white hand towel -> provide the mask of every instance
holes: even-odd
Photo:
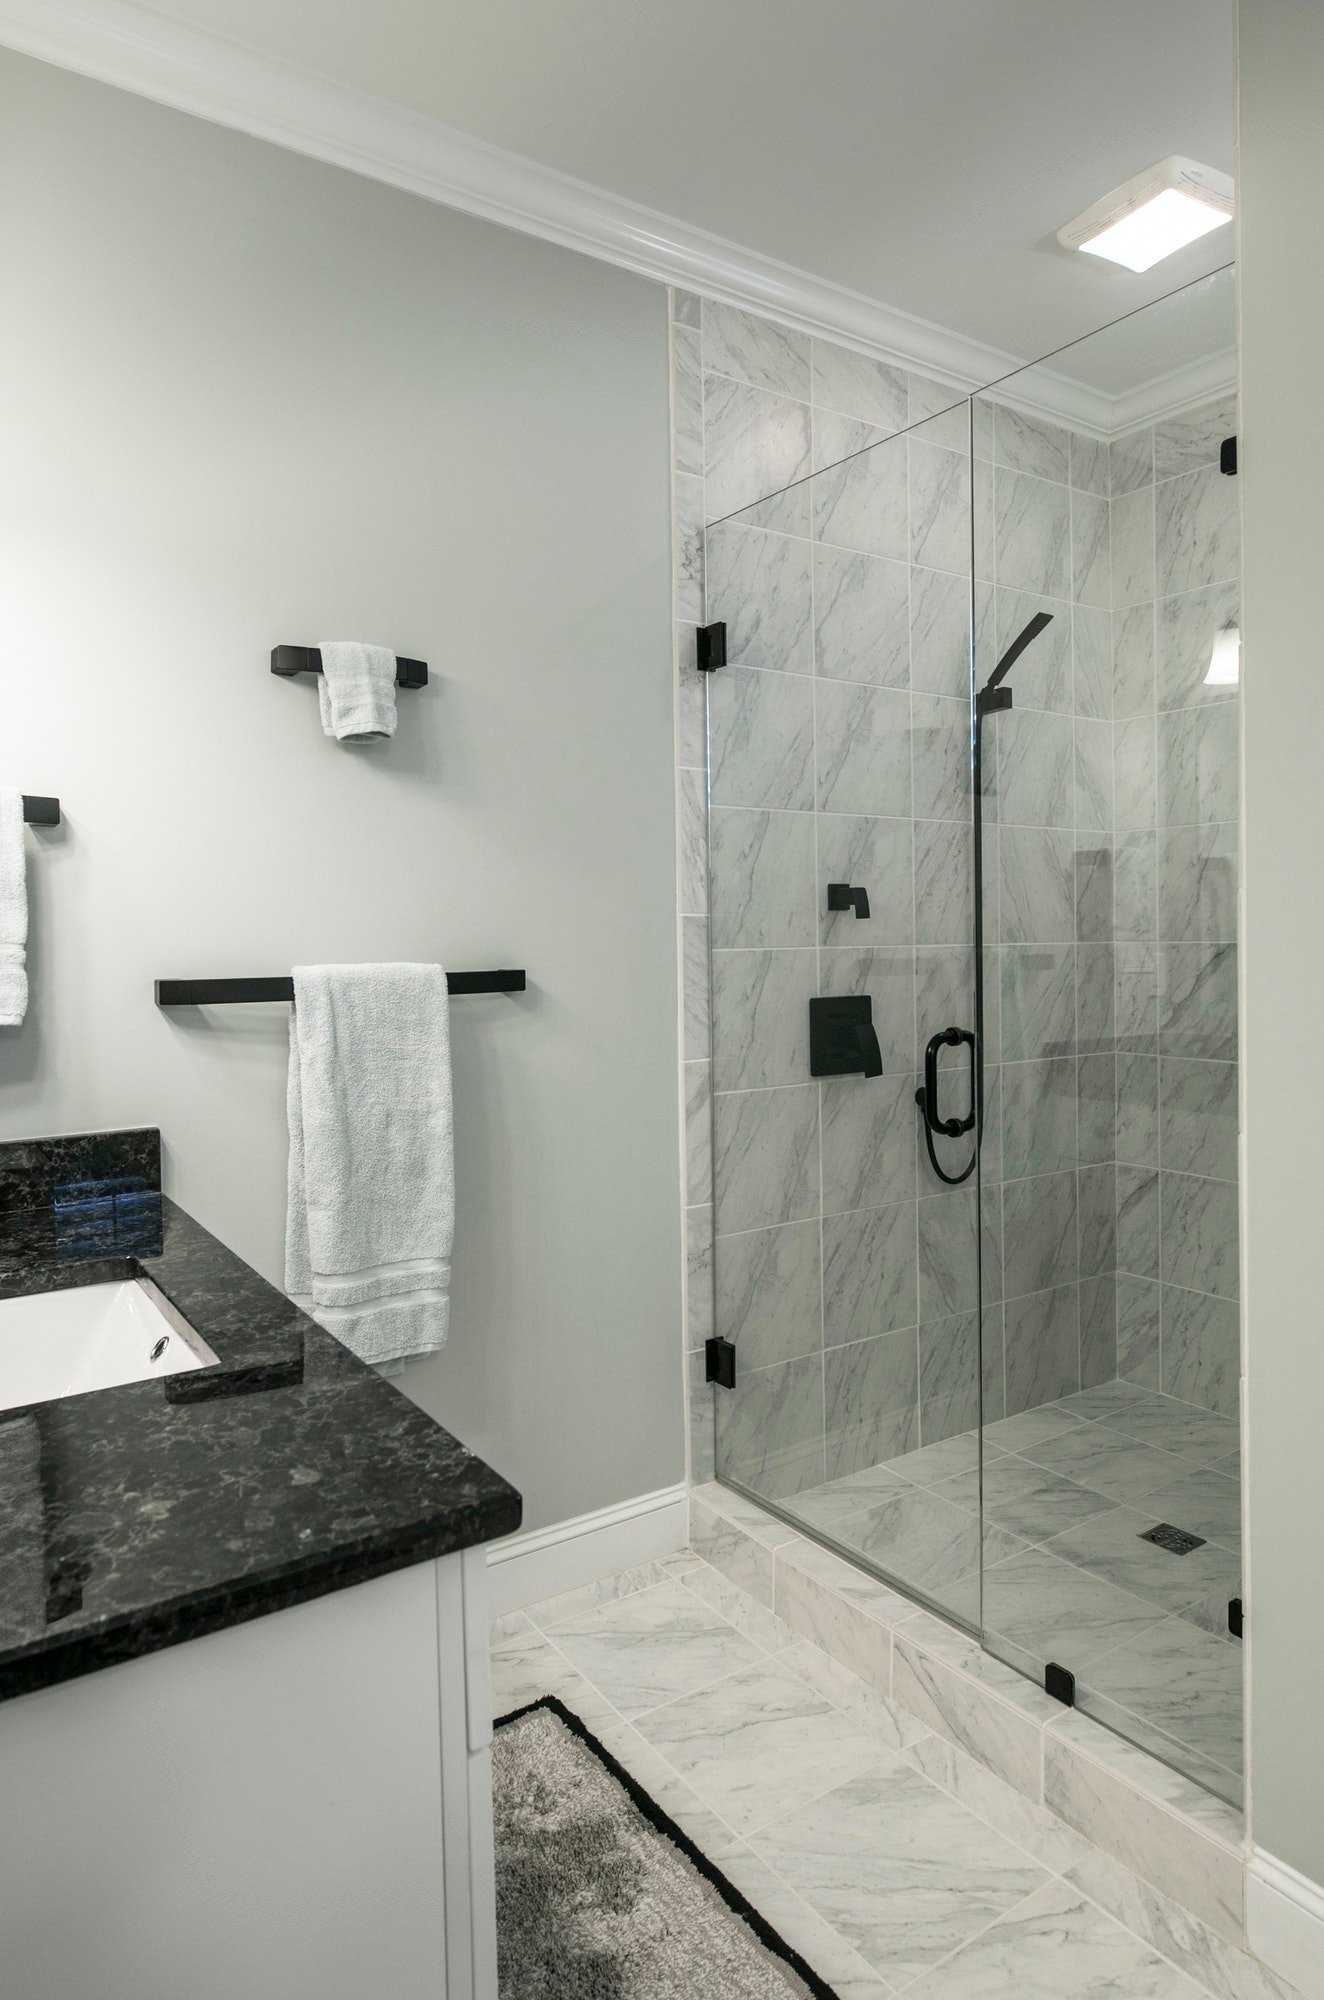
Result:
[[[445,973],[436,965],[296,966],[287,1102],[290,1135],[285,1285],[290,1297],[363,1360],[378,1364],[440,1347],[447,1337],[454,1212],[454,1181],[448,994]]]
[[[26,941],[28,928],[23,801],[20,790],[0,785],[0,1026],[18,1026],[24,1021],[27,1005]]]
[[[396,655],[386,648],[355,642],[321,642],[319,646],[323,670],[318,682],[321,719],[325,734],[341,741],[366,742],[394,736],[397,718],[395,688]]]

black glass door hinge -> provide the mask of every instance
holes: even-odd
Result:
[[[1238,472],[1238,437],[1234,435],[1221,440],[1219,463],[1221,473],[1228,476],[1236,476]]]
[[[1044,1680],[1045,1691],[1054,1698],[1068,1706],[1074,1706],[1076,1685],[1074,1673],[1055,1662],[1048,1662],[1045,1667]]]
[[[706,1381],[728,1389],[735,1387],[735,1359],[736,1351],[732,1342],[719,1337],[711,1337],[706,1342],[705,1350],[706,1362]]]
[[[1243,1600],[1240,1596],[1229,1600],[1228,1611],[1228,1628],[1230,1635],[1239,1639],[1243,1637],[1244,1629],[1244,1615]]]
[[[711,672],[727,664],[727,628],[725,622],[720,621],[696,628],[696,665],[699,672]]]

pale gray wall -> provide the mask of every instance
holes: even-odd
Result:
[[[153,977],[281,972],[302,960],[439,959],[453,967],[527,966],[529,995],[459,1000],[453,1007],[458,1199],[450,1346],[406,1373],[408,1391],[522,1487],[533,1526],[666,1485],[682,1475],[672,693],[670,673],[667,300],[661,287],[6,52],[0,56],[0,548],[0,777],[64,801],[63,832],[30,837],[32,1007],[23,1029],[0,1031],[0,1133],[7,1137],[156,1121],[165,1135],[168,1191],[278,1283],[283,1269],[287,1007],[162,1014],[152,1003]],[[321,736],[314,685],[270,676],[270,646],[338,635],[381,641],[432,663],[429,689],[400,697],[400,733],[390,746],[348,750]]]
[[[1324,190],[1319,108],[1324,99],[1324,13],[1317,0],[1244,0],[1239,10],[1240,238],[1244,620],[1244,1125],[1249,1508],[1248,1629],[1251,1641],[1251,1779],[1254,1840],[1271,1854],[1324,1883],[1324,1737],[1316,1710],[1324,1635],[1320,1550],[1324,1479],[1319,1430],[1324,1409],[1324,1326],[1320,1309],[1322,1181],[1318,1120],[1324,1100],[1324,1043],[1318,1028],[1324,981],[1324,938],[1319,889],[1324,876],[1319,707],[1324,686],[1320,609],[1324,516],[1319,470],[1324,461],[1324,405],[1319,392],[1324,286],[1317,217]]]

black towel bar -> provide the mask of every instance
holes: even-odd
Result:
[[[283,677],[291,677],[304,672],[320,674],[324,671],[319,648],[290,645],[277,645],[271,653],[271,673]],[[402,688],[419,688],[428,684],[428,667],[425,661],[396,656],[396,685]]]
[[[289,975],[273,977],[202,979],[164,979],[155,981],[155,1002],[161,1007],[289,1001],[294,999],[293,979]],[[453,972],[447,975],[449,993],[453,996],[489,993],[510,993],[526,991],[526,972],[522,968],[491,971]]]
[[[23,799],[23,816],[26,823],[35,826],[54,826],[61,823],[60,803],[58,798],[24,794]]]

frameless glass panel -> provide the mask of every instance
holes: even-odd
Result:
[[[726,663],[707,678],[716,1336],[732,1345],[733,1385],[714,1389],[717,1474],[871,1570],[974,1627],[979,1621],[978,1288],[971,1047],[974,978],[970,759],[971,487],[969,404],[915,377],[862,362],[814,385],[832,406],[812,410],[814,471],[796,484],[709,525],[703,538],[707,621],[725,624]],[[796,414],[746,391],[744,413],[730,412],[735,469],[723,461],[717,492],[754,497],[762,441],[781,448]],[[921,1141],[920,1089],[934,1118],[959,1128]],[[742,393],[722,384],[723,410]],[[926,1087],[925,1044],[935,1042]]]
[[[1236,479],[1220,467],[1221,443],[1235,434],[1233,284],[1230,270],[1139,313],[974,399],[976,687],[983,690],[1031,619],[1044,621],[981,707],[984,935],[981,962],[988,1067],[982,1177],[985,1425],[983,1625],[985,1644],[1041,1683],[1050,1665],[1074,1675],[1076,1704],[1227,1798],[1241,1797],[1242,1668],[1228,1603],[1240,1598],[1236,1130],[1236,871],[1239,551]]]

